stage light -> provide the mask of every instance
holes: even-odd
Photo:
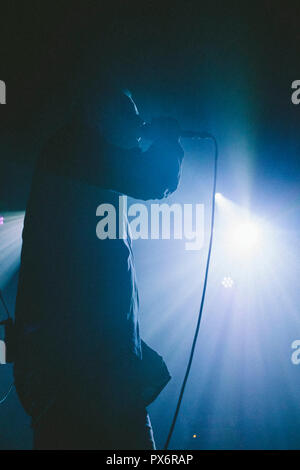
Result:
[[[222,281],[222,284],[224,288],[232,288],[234,283],[233,279],[229,276],[225,277],[224,277]]]
[[[219,202],[223,200],[224,198],[222,194],[218,192],[215,194],[215,198],[216,202]]]
[[[0,216],[0,225],[3,225],[4,223],[4,217]]]

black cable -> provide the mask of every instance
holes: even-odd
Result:
[[[188,363],[183,382],[181,388],[176,408],[173,419],[166,442],[163,450],[167,450],[173,433],[179,412],[190,371],[193,359],[196,344],[199,332],[202,315],[204,304],[207,285],[208,275],[211,256],[213,239],[214,230],[215,212],[215,200],[217,177],[218,151],[218,147],[217,142],[214,136],[210,134],[209,138],[214,142],[215,155],[214,153],[214,176],[212,198],[211,225],[210,231],[210,235],[207,259],[205,273],[202,295],[198,317],[197,323],[194,336],[190,354]]]

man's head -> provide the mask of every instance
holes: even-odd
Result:
[[[115,145],[126,148],[130,148],[136,146],[140,136],[140,128],[143,122],[139,115],[138,109],[129,92],[124,92],[111,87],[106,87],[95,93],[94,96],[90,98],[89,103],[84,106],[85,112],[85,116],[90,123],[97,126],[106,140]]]

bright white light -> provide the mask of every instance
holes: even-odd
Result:
[[[224,199],[223,195],[221,193],[217,192],[215,195],[215,198],[216,202],[220,202],[223,198]]]
[[[258,226],[254,223],[250,222],[246,222],[241,224],[234,229],[232,233],[232,244],[237,248],[248,250],[254,247],[258,242],[260,238],[260,231]]]
[[[229,276],[223,278],[222,283],[223,287],[228,288],[232,288],[234,283],[233,279]]]

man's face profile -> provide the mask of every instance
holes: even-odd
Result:
[[[125,148],[131,148],[137,146],[140,135],[139,134],[139,129],[143,122],[139,115],[137,108],[132,98],[121,92],[117,92],[110,95],[106,102],[100,117],[99,125],[105,138],[112,144]]]

